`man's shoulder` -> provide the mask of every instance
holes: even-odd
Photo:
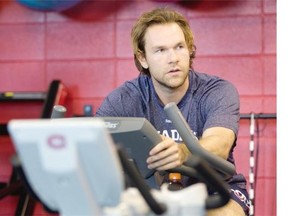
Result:
[[[132,116],[136,113],[139,113],[143,109],[142,104],[146,102],[149,95],[146,89],[150,88],[144,88],[142,82],[144,82],[143,77],[138,77],[133,79],[126,81],[112,91],[108,95],[104,100],[97,112],[97,116]]]
[[[148,97],[151,83],[147,77],[141,75],[133,79],[126,81],[119,86],[111,92],[109,93],[108,97],[111,101],[112,99],[117,101],[122,100],[120,101],[125,101],[134,100],[132,101],[142,100],[147,97]]]
[[[127,80],[122,83],[111,92],[110,94],[121,94],[137,92],[136,90],[139,89],[139,77],[134,78],[129,80]]]
[[[206,73],[195,71],[194,70],[193,75],[192,82],[197,84],[200,85],[206,86],[206,87],[210,86],[214,85],[213,86],[217,85],[218,86],[228,86],[234,88],[235,88],[234,84],[230,81],[226,79],[219,76]]]
[[[218,80],[222,80],[227,81],[219,76],[212,74],[204,73],[206,72],[193,71],[194,77],[197,80],[209,81],[213,80],[217,81]]]

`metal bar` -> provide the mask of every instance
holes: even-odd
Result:
[[[254,116],[255,119],[277,119],[277,117],[276,113],[255,113]],[[249,119],[251,118],[251,114],[240,114],[240,119]]]

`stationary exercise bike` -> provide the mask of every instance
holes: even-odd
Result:
[[[193,158],[183,166],[167,172],[180,172],[185,175],[199,179],[200,183],[195,184],[176,192],[169,191],[164,183],[159,190],[150,188],[138,165],[142,162],[133,157],[134,148],[139,149],[139,145],[129,145],[125,147],[124,141],[115,145],[115,136],[117,132],[112,133],[111,128],[107,127],[112,120],[101,118],[76,118],[25,120],[13,120],[9,122],[8,128],[17,152],[18,158],[15,163],[29,190],[49,211],[59,212],[60,215],[69,215],[73,214],[110,216],[115,215],[188,215],[205,215],[206,210],[223,206],[229,201],[230,197],[228,187],[223,180],[234,174],[235,170],[232,164],[208,153],[200,147],[175,104],[168,104],[165,108],[166,113],[172,121],[189,150],[193,153]],[[141,137],[147,140],[152,136],[151,125],[141,118],[150,134]],[[134,187],[125,187],[124,172],[133,183]],[[219,193],[208,196],[206,184]],[[122,125],[130,119],[120,119],[114,118],[114,123],[118,121]],[[131,162],[131,158],[137,161]]]

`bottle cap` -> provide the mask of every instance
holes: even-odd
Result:
[[[169,179],[172,180],[181,180],[181,174],[179,173],[169,173]]]

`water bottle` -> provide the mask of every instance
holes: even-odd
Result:
[[[169,173],[169,177],[168,190],[173,191],[175,191],[183,189],[184,187],[181,181],[182,176],[181,175],[180,173]]]

